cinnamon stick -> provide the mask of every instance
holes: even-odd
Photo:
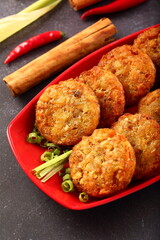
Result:
[[[80,10],[81,9],[89,6],[99,2],[103,0],[69,0],[69,2],[72,8],[76,11]]]
[[[40,83],[41,81],[50,77],[54,74],[64,69],[74,63],[78,60],[90,53],[103,46],[106,45],[110,37],[116,33],[116,28],[108,18],[102,18],[97,22],[80,32],[39,57],[30,62],[14,72],[4,78],[3,80],[11,91],[13,96],[19,95],[25,92],[34,86]]]

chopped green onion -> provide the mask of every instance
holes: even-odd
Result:
[[[36,132],[34,132],[30,133],[27,137],[27,142],[32,143],[33,143],[36,144],[34,143],[40,144],[42,140],[43,139],[45,139],[43,137],[38,135]]]
[[[41,160],[43,161],[47,161],[52,159],[56,156],[59,156],[60,154],[60,150],[59,149],[55,149],[52,151],[45,151],[41,156]]]
[[[88,202],[89,198],[88,194],[84,192],[83,192],[79,194],[79,200],[82,202]]]
[[[45,151],[41,156],[41,160],[46,162],[52,159],[53,157],[53,153],[49,151]]]
[[[74,190],[74,186],[72,181],[71,180],[67,180],[63,182],[62,183],[61,185],[64,192],[70,192]]]
[[[63,181],[67,180],[71,180],[71,178],[70,174],[65,174],[63,177]]]
[[[60,147],[58,145],[48,141],[42,136],[41,135],[36,126],[35,125],[31,133],[29,133],[26,140],[27,140],[27,142],[35,144],[39,144],[42,148],[43,147],[50,149],[54,149],[54,155],[60,155],[61,151]]]
[[[55,144],[46,140],[43,144],[41,144],[42,147],[46,147],[51,148],[57,147],[59,146]]]
[[[61,153],[60,149],[56,148],[55,150],[54,148],[53,154],[56,155],[60,155],[60,151]]]
[[[68,166],[65,170],[66,175],[67,174],[71,174],[69,173],[71,172],[69,167]]]

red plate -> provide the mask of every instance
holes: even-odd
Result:
[[[11,122],[8,127],[7,132],[8,139],[13,152],[18,162],[23,170],[32,181],[38,187],[45,193],[54,200],[65,207],[71,209],[75,210],[79,210],[91,208],[104,204],[108,203],[128,195],[146,187],[160,180],[160,176],[155,177],[144,181],[135,182],[130,184],[127,189],[126,189],[120,193],[108,198],[100,199],[93,199],[87,203],[83,203],[79,201],[77,193],[66,193],[62,191],[61,186],[61,179],[58,174],[57,174],[44,184],[34,176],[31,171],[32,169],[41,164],[40,160],[40,156],[44,150],[41,147],[27,143],[25,139],[29,132],[33,131],[32,130],[35,118],[34,111],[35,113],[35,105],[38,99],[44,90],[43,90],[38,94],[37,94]],[[90,69],[92,66],[96,65],[102,56],[104,54],[116,47],[125,44],[132,44],[137,35],[147,29],[144,29],[114,42],[92,53],[76,63],[69,68],[60,75],[47,86],[55,84],[60,81],[65,80],[69,78],[78,76],[82,71]]]

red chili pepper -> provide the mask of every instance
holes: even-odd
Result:
[[[14,60],[20,56],[21,56],[27,53],[33,49],[37,48],[41,46],[49,43],[55,40],[58,40],[65,35],[63,32],[59,31],[49,31],[41,34],[39,34],[23,42],[14,48],[9,54],[4,62],[4,64],[8,63]]]
[[[146,1],[148,0],[117,0],[107,5],[91,9],[92,10],[89,10],[82,14],[81,19],[83,19],[89,16],[94,15],[109,13],[117,12],[120,11],[125,10],[129,8],[133,7]]]

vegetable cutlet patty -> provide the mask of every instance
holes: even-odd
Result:
[[[144,97],[141,99],[138,105],[138,112],[144,114],[148,115],[152,117],[154,119],[160,124],[160,89],[156,89],[156,90],[149,93]]]
[[[82,136],[91,134],[97,126],[99,122],[100,113],[100,109],[98,101],[94,93],[91,88],[86,85],[82,83],[77,82],[73,80],[66,80],[68,81],[63,81],[58,84],[48,87],[44,92],[39,99],[37,103],[36,110],[36,125],[39,131],[47,140],[52,142],[56,144],[65,145],[71,145],[75,144],[81,140]]]
[[[129,45],[124,45],[113,49],[101,58],[101,59],[98,65],[106,68],[116,75],[120,82],[122,83],[125,93],[126,102],[126,106],[130,106],[136,104],[140,98],[144,96],[149,92],[155,81],[155,76],[156,72],[155,67],[152,61],[148,55],[137,48]]]
[[[145,31],[138,35],[138,36],[134,41],[134,46],[142,50],[147,53],[152,60],[158,70],[160,71],[160,26],[152,28],[151,28]]]
[[[72,180],[74,184],[80,191],[85,192],[90,196],[99,197],[108,196],[112,195],[121,190],[127,187],[131,180],[135,169],[135,154],[133,148],[129,142],[125,137],[118,134],[112,129],[104,128],[106,129],[96,129],[91,136],[87,137],[83,137],[81,141],[76,145],[72,148],[72,153],[69,158],[69,165],[71,170],[71,174]]]
[[[112,128],[118,132],[120,134],[124,135],[129,141],[133,147],[135,151],[136,159],[136,167],[134,175],[134,178],[137,179],[147,178],[153,176],[154,176],[160,173],[160,125],[155,120],[148,116],[140,114],[136,113],[138,114],[131,115],[133,114],[125,114],[119,118],[117,122],[113,124]]]
[[[80,74],[78,81],[88,84],[92,89],[97,97],[99,101],[100,107],[100,120],[99,127],[110,127],[112,123],[116,121],[119,116],[123,114],[124,111],[125,101],[123,86],[114,74],[104,68],[103,68],[96,66],[91,69]]]

